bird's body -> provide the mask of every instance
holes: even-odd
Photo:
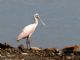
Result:
[[[30,49],[30,42],[29,38],[33,35],[32,34],[35,30],[38,24],[38,22],[40,19],[39,14],[37,12],[35,15],[34,13],[34,18],[35,22],[32,24],[25,26],[24,28],[17,38],[17,42],[18,41],[22,39],[28,39],[26,40],[27,48],[29,47]]]
[[[17,40],[26,39],[24,38],[29,37],[30,38],[32,34],[35,30],[37,26],[36,24],[31,24],[29,25],[24,27],[24,28],[17,38]]]

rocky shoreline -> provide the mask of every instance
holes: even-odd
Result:
[[[24,48],[24,47],[25,46],[21,45],[16,48],[15,48],[10,45],[6,43],[2,44],[1,42],[0,45],[0,60],[80,60],[80,51],[78,51],[74,52],[72,48],[75,46],[67,47],[62,49],[54,48],[44,48],[46,49],[36,47],[32,47],[29,49]],[[78,48],[79,50],[79,47]],[[77,54],[77,52],[78,52],[78,53]]]

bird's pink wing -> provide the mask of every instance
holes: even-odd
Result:
[[[23,30],[19,35],[17,39],[18,40],[26,38],[28,36],[33,33],[35,29],[35,25],[31,24],[31,25],[26,26]]]

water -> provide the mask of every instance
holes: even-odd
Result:
[[[17,47],[17,45],[22,44],[26,45],[25,44],[25,40],[20,41],[20,43],[17,43],[16,40],[16,36],[20,33],[24,26],[25,26],[32,23],[33,21],[33,14],[37,12],[40,14],[41,18],[46,24],[46,25],[47,26],[43,27],[40,22],[39,25],[36,30],[32,37],[31,44],[32,46],[43,47],[63,47],[67,45],[71,45],[80,44],[80,0],[0,0],[0,42],[4,43],[5,42],[6,42],[12,45],[13,46]]]

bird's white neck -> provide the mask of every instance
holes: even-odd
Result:
[[[38,19],[37,18],[33,18],[35,19],[35,24],[38,25]]]

